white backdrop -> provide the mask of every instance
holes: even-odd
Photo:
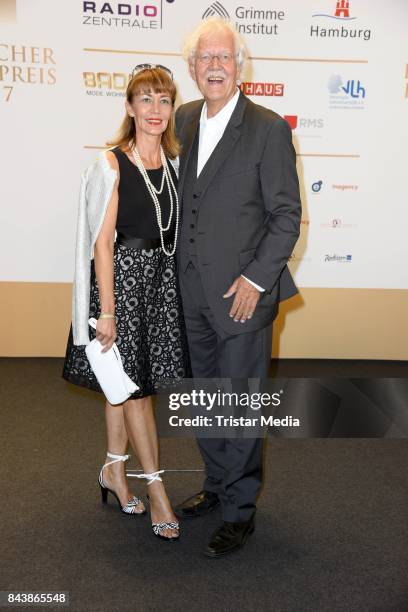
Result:
[[[182,39],[200,20],[206,11],[228,15],[244,32],[252,60],[245,82],[266,84],[266,92],[284,95],[250,95],[251,99],[287,117],[292,125],[302,191],[303,211],[302,232],[290,264],[300,287],[383,288],[408,288],[406,232],[408,212],[405,184],[406,162],[403,149],[407,135],[407,47],[408,3],[404,0],[338,0],[279,0],[272,7],[269,1],[158,0],[113,2],[72,0],[0,0],[0,66],[1,202],[0,281],[71,282],[72,278],[79,175],[119,126],[123,113],[123,92],[127,76],[136,63],[158,62],[172,68],[179,90],[179,103],[200,97],[180,55]],[[344,10],[336,18],[336,4]]]

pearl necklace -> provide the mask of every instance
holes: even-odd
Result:
[[[150,180],[139,153],[135,145],[131,150],[134,161],[142,176],[155,206],[156,216],[160,234],[161,246],[164,253],[168,256],[174,255],[176,248],[179,223],[179,204],[177,190],[174,185],[172,177],[162,148],[160,145],[160,155],[163,168],[163,175],[160,189],[158,191]],[[166,182],[170,200],[170,212],[167,227],[162,224],[162,213],[159,200],[157,196],[161,194],[163,190],[165,181]],[[173,217],[174,207],[176,216],[175,225],[175,231],[173,248],[170,252],[165,249],[163,233],[169,230]]]

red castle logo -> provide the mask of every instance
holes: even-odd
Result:
[[[337,0],[335,13],[335,17],[349,18],[349,1],[347,0]]]
[[[355,17],[350,17],[350,0],[337,0],[335,8],[334,13],[329,14],[321,13],[316,13],[311,16],[314,17],[321,17],[340,20],[348,21],[355,20]]]

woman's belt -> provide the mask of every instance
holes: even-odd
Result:
[[[118,232],[116,239],[117,244],[128,248],[149,250],[151,249],[155,249],[161,246],[161,242],[160,238],[147,239],[143,238],[138,238],[126,235]],[[171,235],[164,237],[164,244],[166,245],[174,240],[174,234],[172,233]]]

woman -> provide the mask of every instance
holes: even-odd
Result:
[[[148,480],[150,509],[154,534],[168,541],[179,539],[179,528],[161,479],[158,460],[158,443],[151,396],[162,385],[189,375],[188,355],[176,275],[174,255],[177,241],[179,214],[176,173],[169,160],[174,160],[180,150],[174,132],[174,107],[176,91],[171,72],[163,66],[144,64],[136,67],[127,88],[125,105],[127,113],[116,139],[83,176],[78,224],[72,329],[68,343],[63,375],[66,380],[96,390],[101,390],[88,362],[84,349],[89,340],[88,317],[97,318],[96,337],[107,351],[116,340],[125,371],[140,388],[122,405],[112,405],[106,400],[107,456],[99,478],[103,502],[109,491],[116,497],[123,512],[132,515],[145,514],[145,507],[140,499],[129,494],[123,463],[130,457],[125,454],[129,440],[138,457],[145,473],[139,476]]]

